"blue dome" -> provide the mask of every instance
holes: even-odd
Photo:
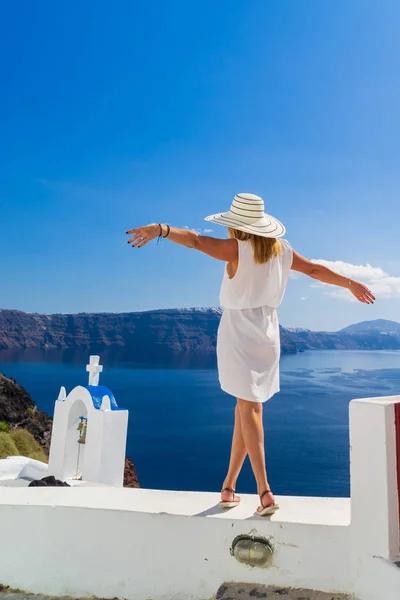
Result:
[[[111,410],[120,410],[113,394],[109,388],[99,385],[101,386],[86,386],[86,388],[89,392],[91,396],[93,404],[96,409],[100,409],[101,407],[103,397],[107,395],[110,399]]]

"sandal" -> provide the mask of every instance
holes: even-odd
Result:
[[[239,497],[235,495],[235,490],[232,489],[227,487],[222,490],[221,495],[225,492],[229,492],[233,496],[233,500],[231,501],[225,501],[221,500],[219,504],[220,507],[225,508],[233,508],[237,506],[240,502],[240,498]]]
[[[266,489],[260,496],[261,507],[262,505],[263,509],[261,511],[257,509],[257,514],[260,516],[266,516],[274,514],[280,508],[278,504],[274,503],[266,507],[265,507],[263,503],[263,499],[266,494],[272,493],[270,489]]]

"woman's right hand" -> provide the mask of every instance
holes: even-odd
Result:
[[[370,304],[374,303],[375,299],[374,295],[372,293],[367,286],[360,282],[349,280],[349,290],[359,302]]]

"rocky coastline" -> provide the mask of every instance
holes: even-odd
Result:
[[[132,362],[164,363],[181,366],[212,362],[215,356],[217,332],[222,310],[215,308],[195,308],[191,309],[174,309],[126,313],[93,313],[44,315],[13,310],[0,310],[0,350],[11,351],[25,349],[103,352],[107,350],[118,351]],[[306,329],[293,329],[281,327],[281,340],[282,354],[291,354],[313,349],[366,350],[400,350],[400,324],[381,320],[358,325],[336,332],[317,332]]]

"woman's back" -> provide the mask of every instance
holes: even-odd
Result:
[[[266,263],[260,264],[255,261],[253,247],[250,241],[237,240],[238,244],[238,266],[235,276],[230,279],[226,268],[224,275],[220,296],[220,304],[225,309],[243,310],[267,306],[275,309],[281,304],[286,287],[292,262],[293,255],[291,245],[285,240],[278,240],[281,247],[281,253],[270,258]]]

